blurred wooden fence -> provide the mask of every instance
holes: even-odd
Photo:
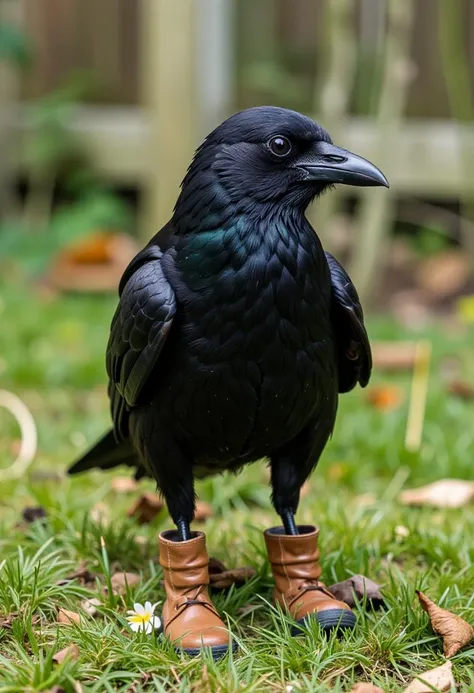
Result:
[[[25,27],[35,46],[36,62],[23,84],[23,96],[28,99],[46,93],[66,80],[71,71],[82,70],[93,77],[92,100],[96,103],[134,105],[140,103],[140,13],[144,0],[22,0]],[[297,71],[304,85],[305,76],[311,91],[311,81],[324,38],[322,3],[312,0],[237,0],[231,29],[236,35],[238,98],[245,106],[259,98],[245,83],[245,66],[251,61],[281,59]],[[440,79],[441,65],[437,39],[437,4],[447,0],[413,0],[416,7],[412,57],[416,72],[410,90],[406,114],[418,117],[448,117],[449,109],[444,80]],[[382,0],[353,0],[357,8],[354,19],[356,25],[361,54],[375,42],[380,31]],[[466,37],[474,37],[474,0],[454,0],[463,6]],[[466,42],[470,71],[474,83],[474,42],[472,38]],[[219,0],[230,4],[234,0]]]
[[[166,219],[177,191],[177,186],[195,144],[212,125],[234,109],[265,101],[279,103],[280,73],[268,74],[269,65],[283,65],[290,79],[282,83],[283,99],[289,86],[299,85],[293,105],[311,113],[315,109],[312,95],[324,48],[323,3],[313,0],[144,0],[16,0],[22,7],[23,22],[36,48],[36,62],[22,84],[22,97],[26,101],[61,85],[74,70],[85,71],[93,76],[93,100],[79,110],[70,123],[101,172],[116,182],[142,186],[147,190],[150,210],[144,221],[150,230]],[[416,10],[412,51],[413,79],[408,97],[407,118],[390,136],[394,139],[390,181],[394,191],[441,197],[457,197],[464,193],[474,193],[474,178],[466,176],[461,153],[467,144],[474,147],[474,130],[466,124],[466,137],[456,122],[448,119],[449,107],[439,53],[437,3],[451,0],[413,0]],[[383,33],[382,0],[354,0],[359,61]],[[340,143],[370,158],[377,150],[378,135],[370,118],[350,117],[341,132]],[[474,0],[458,0],[464,13],[468,68],[474,83],[474,79],[474,30]],[[259,88],[262,66],[274,92]],[[15,128],[27,128],[27,118],[15,118]],[[20,147],[18,163],[21,170],[23,158]],[[166,160],[166,169],[158,164]]]

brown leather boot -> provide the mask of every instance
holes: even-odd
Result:
[[[265,531],[264,535],[275,584],[273,595],[274,601],[286,609],[299,625],[308,618],[315,617],[325,631],[335,628],[354,628],[357,618],[348,605],[335,599],[320,581],[321,569],[319,561],[318,538],[319,530],[312,525],[298,526],[299,535],[286,535],[283,527],[275,527]],[[294,636],[302,632],[296,625],[293,631]]]
[[[160,556],[160,563],[163,569],[164,581],[167,597],[163,607],[164,634],[174,643],[176,649],[192,656],[198,655],[204,647],[211,648],[214,659],[220,658],[228,651],[230,643],[230,635],[214,607],[208,593],[209,575],[205,536],[202,532],[195,532],[193,538],[188,541],[177,541],[177,532],[173,530],[164,532],[159,536]]]

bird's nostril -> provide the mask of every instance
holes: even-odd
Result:
[[[327,155],[323,156],[324,160],[332,163],[342,163],[347,160],[346,157],[339,155]]]

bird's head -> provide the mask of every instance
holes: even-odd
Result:
[[[277,107],[255,107],[235,114],[226,120],[209,135],[197,151],[182,185],[182,192],[176,208],[182,203],[189,210],[193,207],[196,213],[196,204],[209,206],[209,193],[214,205],[236,205],[283,204],[304,210],[311,200],[323,192],[327,187],[337,183],[356,186],[388,186],[387,180],[381,171],[365,159],[351,152],[333,145],[329,134],[317,123],[297,112]]]

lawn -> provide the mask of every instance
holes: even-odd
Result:
[[[396,382],[403,394],[402,405],[386,411],[371,407],[361,389],[342,397],[336,430],[301,504],[297,520],[321,525],[323,576],[328,585],[360,572],[382,585],[387,609],[375,613],[358,607],[358,627],[342,640],[323,637],[316,626],[309,627],[302,638],[291,638],[289,620],[270,605],[271,583],[261,530],[279,521],[271,509],[264,464],[256,464],[237,477],[225,476],[198,483],[198,496],[212,504],[214,513],[204,526],[210,553],[230,567],[252,566],[257,573],[249,583],[216,596],[217,607],[224,612],[240,648],[237,654],[214,664],[207,655],[193,660],[178,657],[159,633],[149,636],[130,632],[124,617],[135,601],[161,601],[164,597],[157,557],[157,533],[171,524],[165,511],[150,524],[140,525],[125,514],[139,492],[126,495],[112,491],[112,474],[93,473],[71,480],[63,477],[64,468],[109,425],[102,356],[115,299],[92,296],[57,298],[44,291],[30,291],[13,282],[0,286],[0,386],[21,395],[35,416],[39,433],[39,452],[27,476],[16,482],[2,483],[0,499],[0,693],[44,691],[204,691],[348,691],[356,681],[371,681],[387,691],[402,691],[415,674],[443,663],[442,645],[417,602],[416,588],[474,624],[474,509],[407,508],[398,501],[399,491],[445,477],[472,479],[474,404],[447,394],[440,372],[444,356],[455,354],[461,358],[466,377],[474,378],[473,333],[465,328],[440,326],[415,335],[432,339],[434,357],[421,453],[409,453],[403,448],[411,376],[374,375],[374,383]],[[474,646],[473,642],[453,658],[453,672],[461,691],[474,691]],[[6,411],[0,411],[0,468],[11,462],[18,431]],[[140,582],[120,597],[102,594],[110,573],[119,569],[139,574]],[[81,599],[100,597],[99,614],[82,618],[80,625],[57,624],[58,608],[79,612]],[[373,339],[414,338],[384,318],[368,322]],[[98,579],[86,587],[78,580],[57,585],[84,560]],[[26,525],[22,520],[22,509],[41,505],[47,512],[46,520]],[[54,664],[52,654],[75,642],[80,655]],[[154,490],[149,481],[141,489]]]

